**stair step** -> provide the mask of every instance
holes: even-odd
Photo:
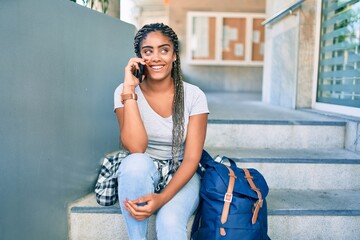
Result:
[[[255,168],[263,174],[270,188],[291,189],[303,190],[310,189],[316,190],[329,189],[360,189],[360,154],[343,149],[255,149],[233,148],[226,149],[222,148],[209,148],[205,149],[213,156],[219,155],[228,157],[234,160],[238,167]]]
[[[126,226],[118,203],[112,206],[107,206],[105,207],[97,204],[95,194],[92,193],[70,204],[68,208],[69,236],[69,240],[127,240]],[[155,217],[151,215],[148,230],[148,240],[156,240],[155,223]],[[188,225],[188,229],[191,229],[191,225],[193,220],[192,216]]]
[[[360,201],[357,200],[360,198],[360,190],[301,190],[279,189],[270,189],[269,194],[267,197],[268,211],[268,215],[284,216],[287,215],[299,216],[306,215],[337,216],[360,216]],[[112,206],[102,206],[98,204],[95,199],[95,194],[92,193],[80,199],[71,204],[69,208],[71,213],[109,214],[121,214],[121,210],[118,202]]]
[[[271,190],[268,197],[268,212],[269,236],[273,239],[283,240],[292,239],[297,240],[308,239],[359,239],[360,233],[360,201],[358,201],[360,194],[360,190],[334,190],[326,191],[300,190],[296,191],[292,190]]]
[[[228,148],[209,147],[205,148],[213,158],[217,155],[226,156],[232,159],[237,162],[242,163],[297,163],[330,164],[360,164],[360,154],[344,149],[272,149],[244,148]]]
[[[360,216],[360,201],[358,201],[360,194],[360,190],[301,190],[279,189],[270,189],[268,197],[268,214],[278,216],[317,216]]]
[[[301,190],[271,189],[267,199],[269,220],[269,236],[274,239],[355,239],[355,236],[360,236],[360,230],[358,227],[360,223],[360,203],[358,200],[360,196],[360,190],[329,190],[325,191]],[[125,225],[118,204],[108,207],[97,205],[94,194],[90,194],[85,197],[73,203],[69,207],[69,220],[70,224],[69,235],[71,240],[88,239],[86,240],[127,239]],[[149,234],[149,239],[155,239],[154,224],[154,218],[150,219]],[[192,218],[188,226],[190,230]],[[295,224],[298,222],[302,224]]]
[[[323,122],[340,122],[344,121],[343,117],[327,114],[325,116],[324,112],[319,112],[318,110],[304,109],[296,110],[284,107],[269,104],[262,102],[260,96],[260,101],[252,100],[246,96],[247,100],[243,98],[242,94],[226,92],[227,93],[206,92],[210,112],[209,117],[210,120],[240,120],[252,122],[261,121],[268,123],[272,121],[275,122],[290,122],[294,123],[299,122],[316,122],[314,123]],[[359,121],[359,118],[353,119],[346,118],[345,120],[355,120]],[[226,99],[226,102],[223,100]]]
[[[321,115],[314,112],[310,112],[295,110],[267,104],[260,101],[249,101],[243,98],[242,94],[236,93],[225,93],[210,92],[206,93],[210,110],[206,142],[206,146],[219,147],[269,148],[334,148],[344,148],[346,120],[328,116]]]
[[[209,119],[205,146],[218,147],[234,147],[249,148],[294,149],[312,149],[325,148],[329,149],[334,148],[343,148],[345,144],[345,134],[346,122],[337,120],[320,121],[316,120],[236,120],[214,119]]]

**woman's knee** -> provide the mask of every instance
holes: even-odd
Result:
[[[153,161],[148,155],[141,153],[135,153],[129,155],[125,158],[122,161],[119,167],[119,175],[126,175],[143,176],[147,174],[148,173],[152,173],[157,170],[156,169]]]

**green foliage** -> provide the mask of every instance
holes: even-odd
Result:
[[[95,2],[99,2],[101,7],[101,11],[106,14],[107,11],[109,6],[110,0],[82,0],[84,6],[87,6],[91,8],[91,9],[95,9]],[[75,2],[77,1],[75,0],[70,0]]]
[[[336,15],[342,15],[340,14],[350,13],[350,17],[334,25],[334,29],[348,28],[350,33],[349,34],[345,34],[338,37],[336,38],[337,42],[351,41],[356,40],[354,41],[358,43],[358,36],[355,34],[358,32],[360,21],[360,4],[358,3],[354,5],[348,5],[335,11]]]

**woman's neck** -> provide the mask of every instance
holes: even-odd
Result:
[[[144,91],[148,93],[158,93],[162,94],[172,92],[173,94],[174,90],[174,82],[172,78],[164,80],[155,80],[147,79],[142,83],[140,84],[140,88]]]

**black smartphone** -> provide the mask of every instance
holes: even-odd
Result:
[[[143,76],[145,72],[145,68],[144,65],[143,65],[139,63],[138,62],[139,70],[137,68],[134,72],[134,76],[139,79],[140,84],[142,81]]]

